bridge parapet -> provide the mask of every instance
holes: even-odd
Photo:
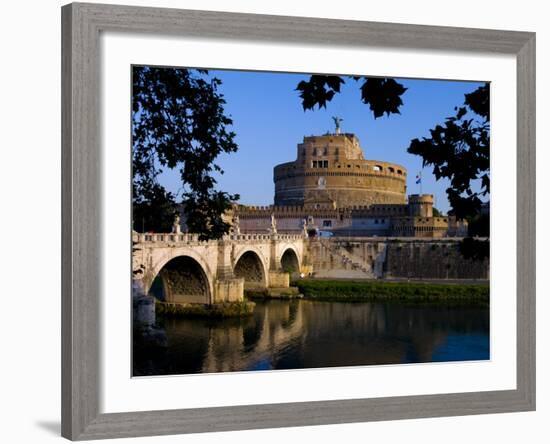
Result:
[[[181,234],[169,233],[133,233],[132,240],[137,243],[172,243],[216,245],[220,240],[209,240],[201,241],[198,234],[193,234],[185,233]],[[263,242],[270,241],[298,241],[304,238],[302,235],[294,234],[271,234],[252,233],[248,234],[232,234],[224,236],[221,241],[234,241],[238,242],[249,241],[259,241]]]
[[[186,233],[182,234],[168,233],[136,233],[134,232],[132,236],[132,242],[143,243],[166,242],[192,244],[212,242],[213,241],[199,241],[199,234],[190,234]]]
[[[298,241],[304,238],[302,235],[294,234],[277,234],[279,233],[272,234],[252,233],[247,234],[229,235],[224,237],[224,240],[242,241],[251,240],[272,241],[270,240],[279,241],[285,240],[290,241]]]

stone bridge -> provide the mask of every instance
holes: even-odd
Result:
[[[219,240],[201,241],[196,234],[143,234],[133,232],[133,279],[140,283],[145,294],[152,293],[158,298],[167,302],[182,303],[199,303],[208,304],[237,301],[242,300],[245,288],[261,290],[271,287],[289,287],[289,272],[299,272],[303,265],[307,240],[302,235],[288,234],[235,234],[226,236]]]

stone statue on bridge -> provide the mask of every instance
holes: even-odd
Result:
[[[308,233],[307,226],[308,224],[306,219],[303,219],[302,222],[302,233],[303,237],[307,238],[308,237]]]
[[[241,234],[240,229],[240,219],[238,215],[234,215],[232,219],[232,229],[231,227],[232,234],[239,235]]]
[[[180,234],[181,233],[180,216],[180,215],[176,213],[173,224],[172,229],[172,233],[176,234]]]
[[[274,213],[272,213],[271,216],[271,220],[270,233],[272,234],[276,234],[277,232],[277,228],[276,219]]]

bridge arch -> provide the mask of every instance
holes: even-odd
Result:
[[[291,273],[300,272],[300,261],[299,256],[297,252],[294,248],[289,246],[284,249],[281,255],[279,260],[282,270]]]
[[[184,251],[182,252],[175,252],[171,257],[165,258],[157,264],[150,280],[150,285],[146,288],[147,292],[152,294],[159,299],[167,302],[186,303],[193,303],[210,304],[213,300],[213,285],[210,271],[208,267],[199,255],[191,251]]]
[[[261,254],[253,249],[247,249],[241,253],[235,261],[233,272],[235,276],[244,278],[244,283],[245,289],[258,288],[266,288],[268,283],[268,276],[265,263]]]

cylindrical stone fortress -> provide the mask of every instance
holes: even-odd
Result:
[[[275,195],[275,206],[329,204],[336,208],[359,206],[366,206],[374,204],[406,204],[406,170],[403,166],[375,160],[365,160],[357,137],[351,133],[304,137],[303,143],[297,145],[297,159],[293,162],[284,163],[274,167]]]

